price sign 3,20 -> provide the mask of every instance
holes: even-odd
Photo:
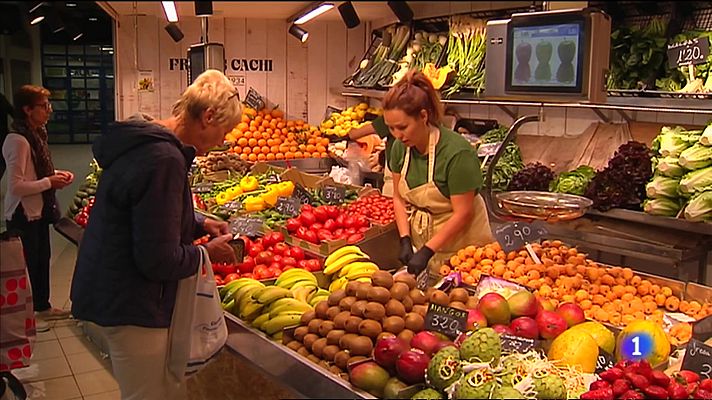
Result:
[[[426,314],[425,321],[425,330],[432,330],[440,332],[454,340],[462,332],[466,330],[468,312],[450,307],[443,306],[431,303]]]

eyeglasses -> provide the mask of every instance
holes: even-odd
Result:
[[[229,97],[228,98],[227,100],[229,101],[230,100],[233,98],[237,97],[238,103],[240,100],[240,98],[239,91],[237,91]]]
[[[52,108],[52,106],[50,102],[46,102],[46,103],[35,104],[34,107],[41,107],[45,109],[46,110],[51,110]]]

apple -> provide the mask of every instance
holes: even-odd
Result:
[[[537,315],[536,320],[541,337],[545,339],[553,339],[565,331],[568,327],[566,321],[558,314],[552,311],[543,310]]]
[[[282,265],[286,267],[287,266],[296,267],[297,265],[297,261],[292,257],[284,257],[282,261]]]
[[[473,309],[469,309],[468,312],[467,326],[467,330],[475,330],[479,328],[486,327],[488,323],[485,317],[479,310]]]
[[[580,323],[584,322],[586,318],[584,313],[582,309],[577,305],[573,303],[563,303],[556,309],[556,313],[563,317],[567,324],[569,328]]]
[[[539,330],[536,321],[530,317],[518,317],[511,322],[510,327],[514,334],[516,336],[533,339],[538,339],[539,335]]]

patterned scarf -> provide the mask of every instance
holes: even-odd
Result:
[[[19,134],[26,138],[30,146],[32,158],[37,177],[39,179],[53,175],[55,171],[48,145],[48,134],[45,126],[32,130],[26,122],[22,120],[14,120],[11,126],[11,132]],[[43,217],[48,218],[51,222],[55,222],[56,216],[57,201],[56,200],[55,189],[50,189],[42,192],[43,200]]]

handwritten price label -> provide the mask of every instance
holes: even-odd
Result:
[[[202,183],[196,184],[192,189],[193,193],[209,193],[212,191],[213,187],[213,183],[209,182],[204,182]]]
[[[478,148],[477,153],[478,157],[493,156],[497,153],[502,144],[500,141],[499,143],[495,143],[483,144]]]
[[[686,347],[686,352],[683,360],[681,370],[689,370],[698,373],[702,379],[708,379],[712,378],[712,347],[706,345],[702,342],[694,338],[691,339]]]
[[[288,198],[284,197],[279,197],[277,200],[276,206],[277,211],[286,216],[293,217],[299,214],[302,205],[301,201],[297,198],[293,197]]]
[[[706,37],[702,37],[668,45],[667,51],[669,66],[673,68],[686,65],[693,65],[706,63],[709,55],[709,39]]]
[[[461,332],[465,331],[467,322],[467,318],[468,312],[450,307],[430,303],[425,319],[425,329],[437,331],[442,333],[454,340]]]
[[[334,204],[339,204],[343,203],[345,196],[345,187],[329,186],[325,186],[323,189],[323,195],[324,199],[327,203]]]
[[[536,221],[532,223],[516,222],[503,225],[494,230],[493,234],[505,252],[515,251],[520,249],[528,243],[534,242],[538,240],[549,233],[542,221]]]
[[[303,204],[309,204],[313,201],[311,194],[300,184],[296,184],[295,187],[292,197],[299,199],[300,203]]]
[[[258,236],[257,235],[262,227],[263,223],[262,219],[254,218],[249,218],[241,217],[237,218],[230,223],[230,232],[234,235],[244,235],[250,237]]]
[[[599,355],[597,359],[596,366],[596,373],[600,373],[615,366],[615,358],[610,354],[599,348]]]
[[[519,353],[527,353],[535,348],[536,342],[532,339],[514,336],[506,335],[501,335],[502,350],[505,351]]]
[[[250,87],[250,88],[243,103],[256,110],[260,110],[265,107],[265,103],[262,97],[254,88]]]

